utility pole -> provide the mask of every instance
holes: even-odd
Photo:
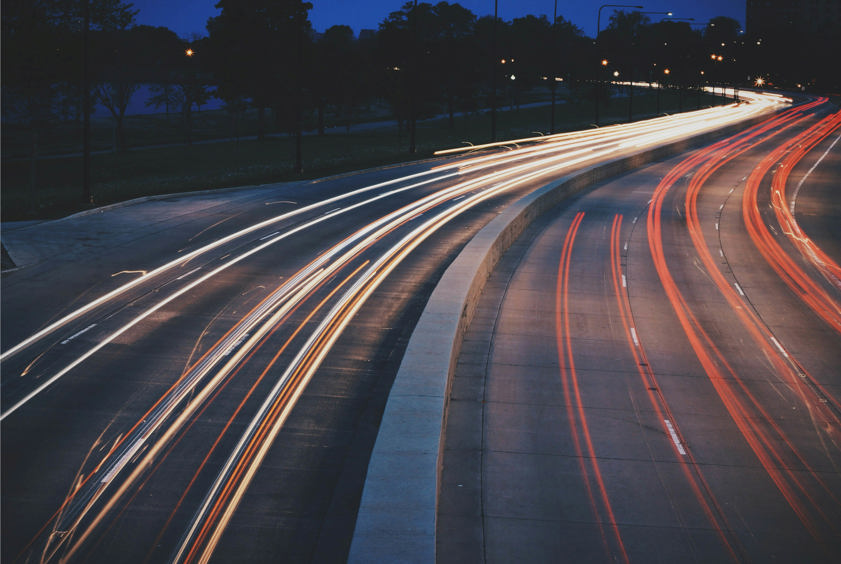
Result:
[[[411,16],[412,38],[412,42],[411,57],[414,61],[410,64],[409,89],[409,132],[410,136],[409,147],[409,154],[416,154],[416,100],[415,102],[418,72],[418,67],[420,63],[420,59],[418,45],[417,0],[414,0]]]
[[[556,70],[558,65],[554,64],[552,66],[553,73],[547,78],[552,81],[551,83],[551,111],[550,134],[555,134],[555,116],[556,88],[557,86],[555,69]],[[553,55],[552,59],[553,63],[556,60],[558,43],[557,38],[557,27],[556,23],[557,17],[557,0],[555,0],[554,5],[552,25],[552,43],[553,47],[552,51]]]
[[[498,21],[498,0],[494,0],[494,18],[492,36],[492,62],[491,69],[492,77],[491,112],[491,142],[496,142],[496,112],[497,64],[498,56],[496,48],[496,41]]]
[[[91,102],[89,68],[89,38],[90,16],[89,0],[83,0],[82,5],[83,15],[82,38],[82,93],[83,137],[82,177],[83,193],[83,202],[93,204],[94,200],[91,188],[90,177],[91,143],[90,118]]]
[[[303,111],[302,113],[303,95],[303,88],[302,79],[304,68],[304,18],[302,17],[301,8],[297,7],[298,11],[296,18],[297,30],[297,61],[296,59],[297,70],[296,117],[295,116],[296,140],[295,171],[298,175],[303,173],[302,147]]]

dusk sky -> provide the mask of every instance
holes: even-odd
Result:
[[[218,15],[218,10],[214,7],[218,0],[134,0],[133,5],[140,10],[136,23],[170,28],[180,36],[187,38],[194,34],[206,35],[205,25],[208,18]],[[405,0],[310,0],[314,7],[309,13],[310,21],[318,32],[338,24],[348,25],[357,33],[362,29],[377,29],[380,23],[389,13],[400,9]],[[660,12],[672,11],[677,18],[694,18],[696,22],[705,22],[716,16],[726,16],[735,19],[744,25],[745,13],[745,0],[646,0],[638,3],[644,7],[643,11]],[[558,14],[580,27],[587,36],[594,36],[598,9],[603,1],[558,0]],[[498,0],[498,16],[507,21],[526,14],[545,14],[551,19],[554,4],[554,0]],[[494,0],[462,0],[457,3],[468,9],[478,16],[493,15]],[[612,8],[604,8],[602,12],[602,29],[607,25]],[[655,22],[664,16],[652,14],[650,18]],[[429,0],[433,5],[439,0]]]

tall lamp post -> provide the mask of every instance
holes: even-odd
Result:
[[[555,134],[555,104],[556,96],[555,96],[557,84],[556,83],[556,78],[554,69],[549,78],[551,81],[551,111],[550,134]],[[557,12],[557,0],[554,0],[554,7],[552,25],[553,31],[552,35],[553,43],[553,53],[557,48],[557,32],[556,28]],[[555,60],[554,56],[551,60]]]
[[[619,8],[633,8],[641,10],[645,7],[637,5],[626,5],[608,4],[604,4],[599,7],[597,14],[597,20],[596,39],[597,42],[600,31],[600,18],[601,10],[606,7]]]
[[[417,124],[415,92],[418,79],[418,70],[417,68],[420,63],[420,57],[418,51],[417,0],[414,0],[411,15],[412,50],[411,51],[413,60],[410,64],[409,89],[409,133],[410,137],[409,144],[409,154],[415,154],[416,150],[416,130]]]
[[[90,172],[91,166],[91,126],[90,122],[91,106],[89,62],[89,41],[90,11],[89,0],[84,0],[82,4],[83,16],[82,39],[82,98],[83,132],[82,180],[83,190],[83,201],[87,204],[94,204],[94,199],[91,184]]]
[[[644,8],[643,6],[635,5],[604,4],[599,7],[597,13],[597,24],[595,41],[598,45],[598,41],[600,32],[600,18],[602,9],[607,7],[616,8],[632,8],[640,10]],[[600,93],[603,85],[602,72],[600,71],[596,87],[596,92],[594,97],[595,101],[595,123],[597,127],[599,124],[599,105]],[[601,65],[606,67],[607,63],[604,58]]]
[[[496,110],[497,66],[496,68],[498,57],[496,47],[497,24],[498,14],[498,0],[494,0],[494,16],[492,32],[492,55],[491,76],[492,82],[491,105],[491,142],[496,142]]]

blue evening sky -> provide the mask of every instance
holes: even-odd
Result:
[[[180,36],[188,38],[193,34],[206,35],[205,25],[208,18],[219,14],[215,6],[217,0],[133,0],[134,7],[140,10],[136,23],[170,28]],[[405,0],[310,0],[314,7],[309,13],[310,20],[317,31],[323,31],[329,27],[338,24],[349,25],[357,33],[362,29],[377,29],[379,24],[389,13],[400,9]],[[676,18],[694,18],[696,22],[703,23],[716,16],[726,16],[735,19],[744,25],[745,13],[745,0],[646,0],[626,3],[645,6],[643,11],[660,12],[672,11]],[[557,0],[558,14],[577,25],[589,36],[594,37],[598,10],[603,1]],[[498,0],[498,16],[507,21],[526,14],[540,15],[545,14],[551,19],[554,7],[554,0]],[[457,2],[478,16],[492,15],[494,8],[494,0],[462,0]],[[602,12],[601,25],[603,30],[608,23],[612,8],[604,8]],[[665,16],[653,14],[649,18],[655,21]],[[427,0],[434,5],[438,0]]]

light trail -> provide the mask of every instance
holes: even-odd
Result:
[[[754,169],[748,179],[742,203],[743,220],[754,243],[768,263],[785,283],[819,316],[836,331],[841,333],[841,305],[797,265],[779,244],[762,219],[757,199],[761,181],[775,164],[791,150],[801,143],[809,144],[808,138],[815,134],[820,140],[823,128],[833,130],[841,125],[838,114],[828,117],[820,124],[816,125],[816,131],[809,130],[790,139],[768,155],[759,166]],[[782,195],[784,190],[790,167],[803,156],[803,147],[789,155],[783,164],[784,168],[779,180],[772,181],[771,200],[784,231],[788,228],[789,232],[794,226],[786,216],[788,208]],[[828,260],[825,264],[825,269],[830,273],[841,271],[832,261]],[[807,239],[803,234],[804,245]]]
[[[461,173],[461,169],[478,165],[493,166],[510,163],[510,159],[529,158],[538,148],[526,147],[509,154],[484,156],[385,181],[367,186],[305,206],[260,222],[211,242],[163,265],[148,271],[139,277],[111,291],[66,315],[1,353],[0,361],[6,360],[81,316],[94,310],[128,291],[223,245],[249,235],[254,232],[299,215],[376,190],[397,184],[431,176],[425,181],[388,193],[384,197],[457,176]],[[729,123],[736,123],[754,115],[758,115],[784,102],[772,96],[752,94],[751,103],[740,106],[712,108],[680,115],[652,119],[632,124],[612,126],[595,132],[575,132],[530,139],[544,143],[559,143],[549,150],[558,151],[567,148],[569,143],[590,142],[608,137],[616,138],[638,135],[644,129],[665,131],[672,130],[671,136],[675,138],[717,128]]]
[[[292,229],[261,237],[255,247],[235,255],[156,303],[51,377],[0,416],[2,421],[81,363],[154,312],[228,268],[297,233],[390,196],[467,174],[505,167],[433,192],[370,223],[322,254],[266,298],[233,327],[190,368],[115,445],[58,509],[63,531],[71,532],[47,543],[43,558],[50,560],[66,542],[72,542],[67,557],[77,553],[116,506],[227,379],[242,366],[288,316],[351,261],[400,228],[440,206],[449,205],[386,250],[350,286],[306,340],[275,385],[225,465],[188,530],[176,556],[201,554],[202,560],[209,557],[279,430],[301,393],[356,312],[391,271],[423,241],[454,218],[478,204],[515,187],[561,174],[583,164],[610,158],[624,138],[641,137],[642,146],[663,142],[723,125],[720,120],[740,120],[773,107],[759,99],[755,105],[704,111],[681,120],[676,115],[632,127],[601,130],[591,136],[568,136],[498,155],[487,155],[358,189],[266,220],[201,247],[84,306],[4,353],[8,357],[137,285],[227,243],[288,218],[367,192],[407,181],[412,183],[327,212]],[[609,509],[606,492],[602,492],[604,502]],[[200,272],[196,268],[181,277]]]
[[[77,516],[76,525],[99,498],[113,477],[132,459],[119,453],[136,451],[135,445],[157,431],[188,394],[194,394],[199,381],[209,373],[215,361],[227,358],[226,352],[250,330],[254,335],[238,351],[236,357],[229,361],[192,400],[155,446],[149,450],[144,461],[137,466],[141,469],[151,464],[153,456],[160,452],[166,442],[172,439],[174,432],[186,422],[186,416],[194,412],[236,364],[284,314],[286,310],[281,310],[259,330],[253,329],[270,311],[273,306],[317,267],[324,267],[316,273],[322,281],[353,257],[409,218],[406,213],[420,214],[465,192],[476,189],[484,183],[497,182],[493,190],[487,190],[459,204],[459,209],[463,211],[492,196],[516,185],[570,166],[570,162],[562,158],[562,164],[546,168],[549,163],[559,159],[555,157],[524,168],[536,168],[537,172],[521,177],[524,165],[459,184],[449,189],[432,194],[386,216],[364,228],[326,253],[289,281],[247,319],[226,335],[199,363],[199,369],[193,371],[156,404],[158,408],[154,414],[149,413],[129,432],[140,433],[140,437],[119,450],[112,451],[111,456],[117,458],[117,467],[106,467],[109,480],[93,484],[94,490],[80,498],[86,504],[77,511],[66,511],[64,516],[68,518]],[[116,500],[128,491],[124,484],[96,520],[97,524],[113,506]],[[364,239],[342,257],[327,264],[341,250],[366,235]],[[297,300],[290,301],[286,307],[309,295],[308,288],[302,288]],[[505,183],[497,183],[507,176],[513,176],[515,180]],[[136,470],[129,478],[129,482],[136,480],[140,475]],[[312,279],[307,283],[313,287],[319,280]],[[102,462],[88,479],[104,466]],[[226,263],[243,260],[244,255]],[[128,433],[119,444],[128,440]],[[259,251],[259,247],[246,254]],[[192,284],[199,284],[203,280],[197,280]],[[74,525],[64,528],[73,530]],[[88,537],[86,532],[80,540]],[[204,278],[214,275],[209,272]],[[324,220],[324,216],[314,221]]]
[[[396,245],[369,269],[368,273],[346,297],[334,307],[334,313],[327,317],[298,355],[272,393],[273,402],[267,401],[256,416],[226,465],[227,469],[220,474],[176,552],[174,561],[207,561],[255,473],[267,452],[268,446],[279,431],[294,403],[330,348],[354,314],[383,279],[419,244],[442,226],[458,215],[500,192],[556,171],[539,166],[537,171],[525,176],[517,176],[510,181],[474,195],[422,225]],[[347,306],[348,300],[355,304],[353,309],[340,317],[339,313]],[[289,382],[297,383],[292,394],[286,393],[290,386]],[[363,293],[359,288],[365,279],[369,280]],[[289,397],[288,403],[280,404],[281,398]],[[566,163],[557,166],[566,167]]]
[[[556,340],[565,404],[567,408],[567,417],[576,453],[576,458],[595,519],[598,523],[602,542],[609,560],[618,558],[627,563],[629,559],[610,501],[598,462],[584,410],[572,349],[569,316],[569,279],[572,249],[577,232],[584,217],[584,212],[577,212],[565,238],[557,275],[557,288],[555,294]],[[606,528],[608,528],[616,546],[615,552],[611,547]],[[586,460],[590,461],[589,470]]]
[[[659,421],[663,421],[666,431],[670,437],[682,472],[705,516],[726,548],[732,560],[736,562],[743,561],[743,550],[735,536],[722,508],[703,474],[702,469],[691,450],[687,447],[676,421],[676,417],[663,394],[644,347],[633,331],[632,322],[633,316],[625,276],[622,272],[620,245],[622,214],[616,214],[611,229],[610,247],[612,284],[625,334],[633,334],[633,339],[629,343],[629,348],[643,388],[651,406]]]
[[[507,154],[482,156],[448,165],[441,170],[426,171],[372,185],[282,214],[231,234],[180,257],[110,292],[67,315],[3,353],[0,361],[13,355],[84,314],[91,311],[133,288],[222,245],[299,214],[377,189],[429,176],[433,177],[383,193],[353,205],[334,210],[283,233],[228,261],[152,306],[134,319],[106,337],[88,351],[49,377],[0,415],[0,422],[43,392],[61,378],[124,333],[172,301],[248,257],[267,248],[288,237],[330,219],[391,196],[464,174],[501,166],[511,166],[514,162],[537,157],[556,159],[566,159],[570,168],[575,165],[604,158],[612,152],[612,148],[593,147],[591,141],[605,138],[615,142],[625,137],[631,138],[652,130],[637,147],[646,146],[721,127],[727,123],[740,121],[776,106],[778,102],[757,96],[753,108],[748,104],[726,108],[714,108],[686,114],[654,119],[624,126],[616,126],[595,132],[563,134],[548,137],[558,143],[528,147]],[[535,164],[524,163],[507,171],[512,174],[534,168]],[[546,160],[537,166],[548,164]]]
[[[812,263],[831,284],[841,291],[841,267],[813,242],[801,228],[794,216],[796,198],[803,183],[834,147],[841,137],[837,136],[828,148],[800,180],[791,199],[791,205],[786,205],[786,188],[789,177],[795,166],[813,149],[841,126],[841,111],[824,119],[822,123],[812,130],[805,140],[794,149],[780,166],[772,180],[771,192],[775,215],[782,231],[803,256]],[[828,309],[830,305],[825,302],[828,295],[824,299],[823,307]],[[841,311],[837,304],[835,309]]]
[[[832,493],[815,470],[799,452],[774,419],[750,391],[716,346],[693,313],[670,273],[665,259],[661,222],[662,208],[666,193],[674,183],[694,167],[701,165],[701,170],[693,176],[686,198],[687,222],[692,239],[717,287],[731,304],[731,309],[739,315],[745,327],[754,335],[761,331],[761,325],[752,322],[736,292],[721,276],[718,268],[713,264],[705,243],[694,207],[698,189],[716,168],[752,147],[751,140],[770,127],[778,128],[769,138],[800,122],[799,112],[812,109],[808,107],[802,107],[767,122],[728,146],[712,147],[691,157],[673,169],[657,188],[647,221],[649,245],[657,272],[667,296],[696,355],[723,404],[768,476],[809,533],[819,542],[822,536],[818,526],[818,519],[830,524],[830,519],[821,508],[799,474],[792,469],[777,445],[783,444],[824,491],[824,495]],[[774,356],[778,353],[768,347],[768,341],[757,339],[759,346]],[[759,424],[760,420],[771,430],[771,435]],[[778,370],[785,362],[774,362]]]

